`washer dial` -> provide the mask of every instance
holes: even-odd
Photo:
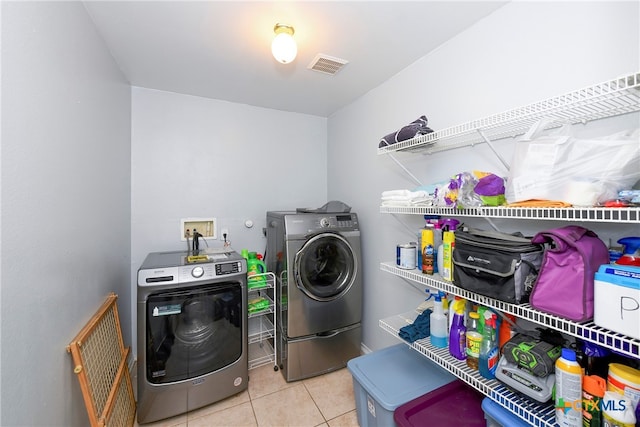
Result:
[[[194,278],[199,278],[203,276],[204,272],[204,268],[201,266],[197,266],[192,269],[191,274]]]

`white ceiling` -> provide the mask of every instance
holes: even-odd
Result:
[[[506,3],[502,1],[320,1],[107,1],[85,0],[84,4],[120,67],[132,85],[235,102],[268,108],[327,117],[355,100]],[[271,56],[270,45],[274,35],[273,28],[276,22],[294,26],[299,55],[292,64],[280,64]],[[333,76],[309,70],[308,66],[319,53],[347,60],[348,64]]]

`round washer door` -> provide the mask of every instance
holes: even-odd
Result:
[[[355,280],[356,272],[356,255],[346,239],[339,234],[331,233],[323,233],[314,236],[306,241],[295,257],[295,274],[297,287],[309,297],[318,301],[330,301],[340,297],[349,290]]]

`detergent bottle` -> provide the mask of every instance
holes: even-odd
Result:
[[[434,347],[443,348],[447,348],[447,318],[444,314],[442,298],[439,294],[435,298],[433,311],[430,315],[430,339],[431,343]]]
[[[640,237],[626,237],[616,241],[623,246],[623,255],[614,263],[621,265],[640,266]]]
[[[451,318],[453,318],[449,333],[449,351],[452,356],[459,360],[466,360],[466,333],[467,329],[465,326],[464,321],[466,301],[463,299],[456,299],[450,309]]]
[[[480,349],[480,352],[478,364],[478,368],[481,376],[487,379],[494,379],[499,357],[499,353],[495,329],[496,323],[494,318],[487,318],[485,322]]]
[[[261,260],[256,252],[249,252],[247,262],[247,274],[248,288],[250,289],[264,287],[266,286],[266,278],[260,274],[267,273],[266,264]]]

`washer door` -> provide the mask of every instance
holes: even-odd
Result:
[[[310,298],[322,302],[338,299],[348,291],[354,282],[357,272],[355,252],[344,237],[334,233],[322,233],[314,236],[307,240],[300,250],[295,255],[295,275],[297,287]]]

